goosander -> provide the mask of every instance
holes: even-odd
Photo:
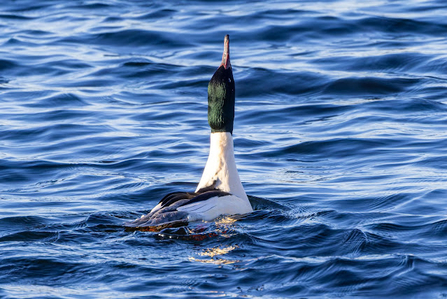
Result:
[[[184,225],[194,221],[210,221],[222,215],[246,214],[253,211],[252,207],[245,192],[239,177],[234,156],[233,139],[232,135],[233,131],[235,100],[235,85],[230,60],[229,35],[225,35],[222,62],[210,80],[208,87],[208,121],[211,128],[209,156],[200,181],[194,192],[176,192],[166,195],[149,213],[134,221],[127,223],[126,226],[134,228],[161,227]]]

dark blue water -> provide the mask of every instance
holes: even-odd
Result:
[[[250,297],[314,297],[442,298],[447,296],[447,6],[446,1],[267,1],[257,2],[235,1],[109,1],[5,0],[0,7],[0,298],[17,298]],[[207,84],[221,60],[224,34],[230,34],[237,101],[234,136],[238,171],[256,212],[240,219],[229,217],[160,232],[126,231],[122,224],[147,212],[168,192],[193,190],[200,178],[208,155]]]

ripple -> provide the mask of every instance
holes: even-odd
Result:
[[[1,31],[0,87],[2,95],[0,118],[0,266],[1,296],[8,297],[139,296],[174,297],[445,297],[446,216],[446,109],[445,4],[436,1],[378,2],[326,1],[323,5],[310,2],[212,2],[206,1],[153,3],[137,1],[91,1],[75,2],[22,0],[4,4],[0,9]],[[239,173],[255,211],[243,217],[230,217],[157,232],[126,231],[122,224],[149,211],[167,192],[194,190],[208,156],[207,83],[221,60],[223,35],[231,34],[232,62],[236,86],[235,152]]]

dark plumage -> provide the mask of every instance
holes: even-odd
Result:
[[[163,197],[159,203],[151,212],[144,216],[126,224],[127,228],[154,227],[162,227],[165,225],[169,224],[169,226],[183,225],[188,223],[188,213],[176,210],[180,207],[187,204],[191,204],[207,200],[214,197],[220,197],[230,195],[230,193],[225,192],[215,189],[211,186],[211,187],[204,188],[196,192],[175,192],[168,194],[164,197]]]

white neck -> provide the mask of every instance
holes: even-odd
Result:
[[[238,174],[234,156],[233,141],[231,133],[227,132],[216,132],[210,134],[210,152],[203,174],[196,191],[203,188],[210,186],[215,182],[215,187],[222,191],[231,193],[243,199],[247,199],[247,196],[244,190]]]

